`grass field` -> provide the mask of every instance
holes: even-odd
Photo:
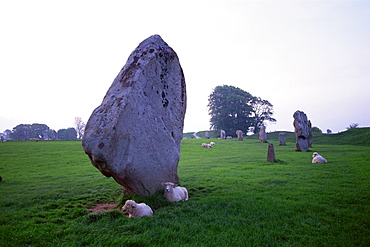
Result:
[[[279,146],[274,141],[277,163],[266,163],[267,144],[254,139],[236,140],[207,140],[217,142],[213,149],[206,149],[199,147],[204,140],[187,139],[182,141],[181,156],[178,171],[181,185],[189,189],[190,201],[174,203],[167,201],[161,193],[148,197],[132,197],[139,202],[147,202],[154,210],[154,216],[137,219],[127,218],[122,212],[115,210],[109,212],[91,213],[88,209],[99,203],[117,203],[120,207],[128,197],[121,195],[121,188],[113,179],[104,177],[89,161],[82,149],[80,141],[0,142],[0,174],[4,180],[0,182],[0,246],[347,246],[370,246],[370,145],[315,145],[306,153],[294,151],[295,144],[288,142],[286,146]],[[316,150],[328,160],[329,164],[311,164],[311,155]]]

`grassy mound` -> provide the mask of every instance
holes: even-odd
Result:
[[[339,145],[370,145],[370,128],[352,128],[340,133],[334,134],[317,134],[313,136],[314,143],[320,144]]]

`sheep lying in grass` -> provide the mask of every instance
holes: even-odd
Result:
[[[214,142],[210,142],[210,145],[213,146],[217,143]]]
[[[312,162],[313,163],[327,163],[327,160],[320,155],[316,152],[314,152],[312,156],[313,157]]]
[[[188,192],[186,188],[178,186],[178,185],[171,182],[163,182],[162,185],[165,186],[164,194],[169,200],[173,202],[177,202],[181,200],[186,201],[188,200]]]
[[[152,210],[147,204],[143,203],[139,203],[139,204],[132,200],[127,200],[125,204],[122,208],[122,210],[128,212],[129,214],[129,218],[133,217],[135,218],[139,218],[145,216],[151,216],[153,215],[153,211]]]
[[[202,143],[202,147],[205,148],[212,148],[212,145],[210,144]]]

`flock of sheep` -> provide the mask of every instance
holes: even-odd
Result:
[[[127,200],[122,208],[122,210],[127,212],[129,218],[133,217],[138,218],[145,216],[153,216],[153,210],[147,204],[143,203],[137,203],[132,200]],[[188,201],[188,192],[185,187],[181,187],[171,182],[163,182],[162,185],[165,186],[164,192],[164,196],[169,200],[173,202],[184,201]],[[313,156],[312,163],[327,163],[327,160],[318,153],[314,151]],[[202,148],[212,148],[215,144],[214,142],[210,142],[210,144],[202,143]]]
[[[201,146],[204,148],[211,148],[217,143],[213,142],[211,142],[208,144],[204,143],[203,142]]]
[[[153,210],[147,204],[143,203],[136,203],[135,201],[131,200],[127,200],[122,208],[122,210],[127,212],[129,218],[133,217],[135,218],[139,218],[145,216],[152,216],[153,214]],[[188,199],[188,192],[186,188],[178,186],[178,185],[171,182],[165,182],[161,184],[165,187],[164,194],[167,199],[173,202],[183,201],[187,201]]]

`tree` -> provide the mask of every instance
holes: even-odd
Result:
[[[62,129],[58,130],[57,135],[58,139],[63,140],[68,140],[77,139],[77,133],[75,129],[73,128],[69,128],[67,129]]]
[[[75,129],[77,133],[78,139],[82,139],[84,132],[85,124],[82,120],[81,117],[75,117]]]
[[[209,114],[211,117],[210,121],[211,125],[211,129],[221,129],[225,130],[228,135],[235,135],[236,130],[242,130],[243,132],[247,132],[249,128],[253,125],[254,121],[251,117],[253,111],[251,103],[254,97],[249,93],[239,88],[232,86],[224,85],[222,86],[217,86],[214,90],[209,97],[209,102],[208,106],[209,110]]]
[[[260,128],[264,125],[264,121],[276,122],[276,119],[272,118],[273,112],[273,106],[269,101],[261,99],[260,97],[254,97],[251,103],[253,108],[252,115],[253,119],[254,117],[254,123],[252,129],[253,133],[255,134],[259,132]]]
[[[45,124],[36,124],[38,123],[30,125],[31,124],[20,124],[13,128],[13,132],[11,133],[11,137],[12,139],[23,140],[28,140],[32,138],[37,139],[43,139],[46,134],[50,131],[50,128]]]
[[[29,140],[31,135],[31,125],[27,124],[20,124],[13,128],[13,130],[11,134],[11,138],[13,139],[20,140]]]
[[[210,121],[212,129],[225,130],[230,135],[235,136],[236,130],[241,130],[246,133],[251,130],[255,133],[259,132],[261,127],[265,121],[276,122],[276,119],[272,118],[273,112],[273,106],[269,101],[261,99],[260,97],[254,97],[249,93],[239,88],[232,86],[222,85],[224,86],[217,86],[209,97],[209,113],[211,117]]]
[[[47,130],[49,131],[43,131],[42,139],[45,140],[53,140],[57,139],[57,132],[55,130],[51,129]]]
[[[44,138],[46,134],[50,129],[46,124],[32,124],[31,127],[31,138],[35,138],[44,139]]]

